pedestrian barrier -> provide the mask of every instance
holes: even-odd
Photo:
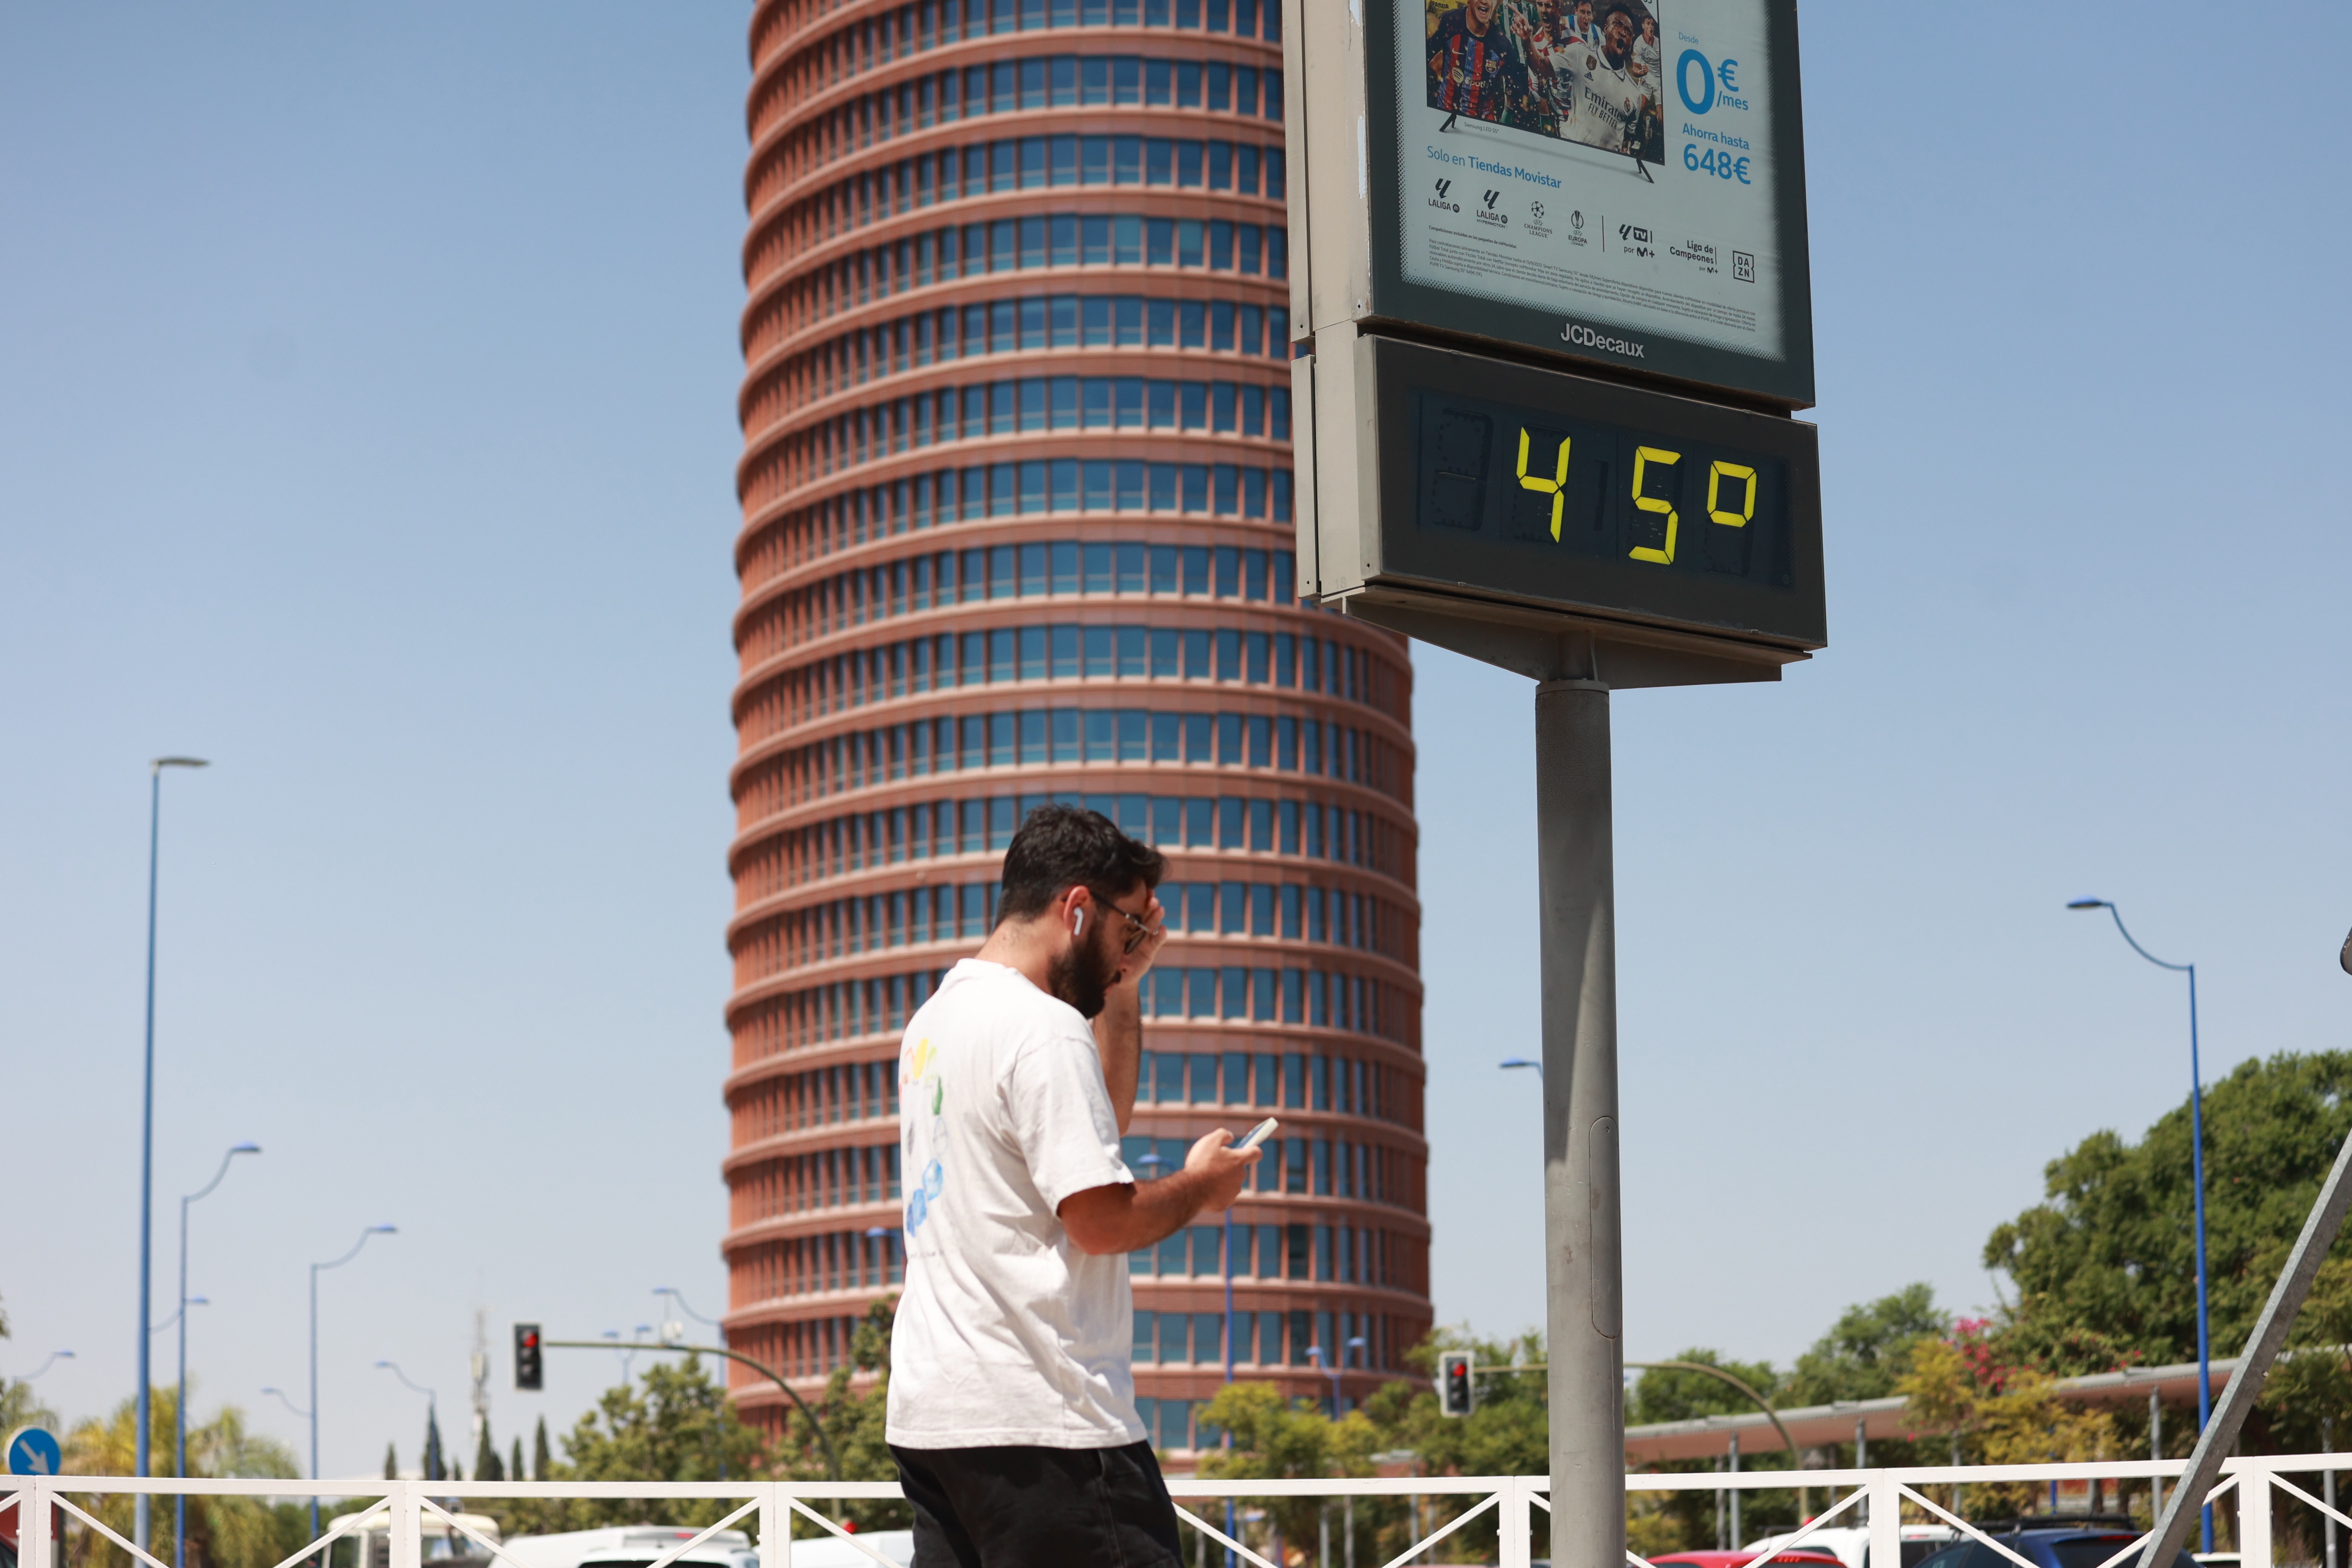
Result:
[[[746,1529],[756,1538],[761,1568],[793,1568],[793,1551],[814,1539],[838,1540],[878,1564],[893,1563],[817,1506],[823,1503],[901,1498],[898,1483],[816,1481],[692,1483],[142,1479],[67,1475],[0,1477],[0,1515],[14,1511],[20,1568],[65,1568],[55,1532],[60,1520],[119,1548],[126,1560],[114,1567],[173,1568],[122,1536],[93,1513],[94,1499],[130,1495],[321,1500],[338,1504],[343,1520],[276,1566],[292,1568],[320,1559],[334,1541],[356,1529],[387,1526],[390,1568],[425,1568],[423,1523],[429,1518],[468,1540],[498,1568],[531,1568],[458,1519],[461,1502],[533,1500],[711,1500],[735,1504],[706,1530],[677,1542],[646,1567],[667,1568],[722,1529]],[[1295,1568],[1297,1552],[1318,1568],[1403,1568],[1462,1561],[1444,1548],[1468,1524],[1494,1516],[1497,1568],[1531,1568],[1537,1512],[1549,1511],[1544,1477],[1405,1477],[1258,1480],[1170,1479],[1169,1486],[1197,1563]],[[1796,1550],[1824,1527],[1866,1525],[1873,1563],[1902,1563],[1901,1524],[1940,1521],[1981,1542],[2017,1568],[2039,1568],[1968,1520],[1964,1497],[1970,1487],[2094,1481],[2128,1501],[2184,1472],[2186,1460],[2130,1460],[2052,1464],[1627,1474],[1628,1493],[1788,1490],[1801,1485],[1830,1500],[1776,1551]],[[2283,1568],[2273,1558],[2273,1511],[2284,1499],[2350,1530],[2352,1518],[2318,1495],[2333,1487],[2291,1479],[2352,1469],[2352,1453],[2231,1458],[2208,1501],[2233,1501],[2238,1568]],[[1315,1542],[1289,1542],[1279,1563],[1265,1539],[1248,1543],[1225,1531],[1223,1503],[1318,1498],[1347,1517],[1357,1500],[1412,1499],[1414,1542],[1385,1563],[1357,1557],[1328,1508]],[[2145,1538],[2118,1549],[2097,1568],[2125,1568]],[[1629,1552],[1627,1568],[1648,1568]]]

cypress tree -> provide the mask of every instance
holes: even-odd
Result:
[[[543,1415],[538,1420],[534,1441],[532,1479],[541,1481],[549,1480],[551,1468],[549,1440]]]
[[[395,1448],[394,1443],[388,1442],[383,1466],[383,1479],[398,1479]]]
[[[511,1479],[520,1480],[527,1477],[520,1440],[519,1437],[512,1440],[509,1472]]]
[[[447,1479],[444,1459],[442,1441],[438,1428],[436,1414],[429,1406],[421,1469],[422,1478],[428,1481],[438,1481]]]
[[[485,1418],[474,1461],[476,1479],[488,1481],[504,1480],[505,1476],[502,1463],[497,1452],[487,1418]]]

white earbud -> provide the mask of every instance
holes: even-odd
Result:
[[[1086,915],[1085,908],[1081,906],[1076,910],[1073,929],[1074,937],[1083,933]]]

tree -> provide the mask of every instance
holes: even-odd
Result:
[[[40,1402],[28,1382],[0,1377],[0,1433],[10,1432],[20,1426],[37,1424],[54,1428],[59,1422],[58,1415]],[[4,1306],[0,1306],[0,1339],[11,1338],[9,1324]]]
[[[268,1568],[299,1548],[306,1539],[299,1516],[270,1509],[257,1498],[190,1498],[187,1561],[200,1568]],[[300,1474],[290,1450],[273,1439],[250,1432],[242,1410],[226,1406],[209,1420],[191,1427],[188,1435],[189,1474],[215,1478],[291,1478]],[[136,1401],[127,1398],[110,1415],[78,1422],[66,1437],[64,1469],[71,1474],[123,1476],[135,1472]],[[127,1495],[89,1500],[92,1511],[127,1537],[131,1533],[133,1502]],[[151,1393],[152,1430],[170,1433],[175,1424],[176,1389],[164,1385]],[[172,1555],[173,1511],[165,1506],[152,1511],[152,1552],[167,1561]],[[91,1568],[114,1552],[91,1533],[74,1535],[74,1568]],[[172,1474],[171,1448],[159,1444],[151,1461],[155,1474]]]
[[[738,1420],[722,1385],[713,1380],[698,1356],[689,1355],[681,1363],[656,1362],[637,1381],[610,1387],[563,1440],[566,1459],[539,1479],[625,1481],[706,1481],[758,1477],[764,1471],[761,1435]],[[509,1533],[547,1532],[638,1522],[702,1528],[737,1506],[719,1500],[587,1500],[572,1499],[480,1505]],[[544,1464],[545,1439],[542,1421],[540,1448]]]
[[[1984,1249],[1985,1264],[2006,1271],[2019,1288],[2014,1321],[2019,1351],[2052,1375],[2107,1370],[2135,1359],[2159,1364],[2194,1359],[2196,1339],[2193,1204],[2189,1108],[2184,1102],[2130,1145],[2111,1130],[2095,1133],[2044,1168],[2046,1201],[1994,1229]],[[2204,1112],[2212,1343],[2224,1354],[2243,1343],[2347,1131],[2352,1131],[2352,1052],[2322,1052],[2245,1061],[2206,1092]],[[2333,1257],[2352,1260],[2352,1238]]]
[[[898,1475],[885,1437],[896,1298],[872,1303],[852,1336],[850,1364],[835,1369],[814,1404],[815,1416],[839,1458],[844,1480],[893,1480]],[[824,1452],[807,1418],[795,1408],[786,1410],[776,1456],[777,1472],[789,1479],[814,1479],[828,1475]],[[912,1514],[904,1503],[887,1500],[861,1500],[841,1503],[832,1513],[865,1531],[908,1528]],[[858,1373],[874,1375],[862,1391],[854,1386]]]
[[[1204,1479],[1260,1479],[1371,1475],[1370,1455],[1382,1448],[1382,1432],[1361,1409],[1333,1422],[1310,1400],[1287,1398],[1273,1384],[1238,1382],[1226,1385],[1209,1401],[1202,1416],[1211,1427],[1233,1436],[1233,1448],[1208,1448],[1200,1458],[1200,1473]],[[1293,1545],[1314,1541],[1323,1501],[1313,1498],[1260,1499],[1274,1527]],[[1379,1531],[1397,1511],[1392,1504],[1386,1511],[1359,1507],[1360,1529]]]
[[[1950,1318],[1935,1306],[1931,1286],[1920,1281],[1874,1301],[1849,1307],[1827,1333],[1800,1357],[1783,1389],[1788,1405],[1799,1406],[1886,1397],[1909,1371],[1913,1344],[1922,1339],[1937,1340],[1950,1331]]]
[[[388,1441],[383,1465],[383,1479],[394,1480],[398,1479],[395,1445]]]
[[[2018,1356],[2015,1340],[1985,1320],[1961,1320],[1948,1338],[1914,1341],[1910,1368],[1895,1387],[1907,1399],[1906,1420],[1915,1431],[1939,1435],[1969,1462],[2000,1464],[2099,1460],[2120,1456],[2117,1428],[2109,1411],[2070,1406],[2060,1398],[2047,1372]],[[2034,1485],[1971,1489],[1970,1504],[1976,1515],[2038,1511]]]
[[[474,1476],[477,1480],[497,1481],[506,1479],[505,1470],[492,1437],[488,1423],[485,1417],[478,1439],[474,1463]]]
[[[447,1479],[441,1437],[437,1425],[437,1413],[428,1405],[427,1424],[422,1447],[421,1475],[425,1481],[439,1481]]]
[[[551,1479],[552,1471],[549,1437],[543,1415],[538,1418],[534,1437],[531,1479],[543,1481]]]
[[[518,1480],[525,1479],[528,1473],[525,1467],[520,1437],[512,1438],[509,1469],[509,1478]]]

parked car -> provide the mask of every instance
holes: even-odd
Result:
[[[1868,1529],[1862,1526],[1832,1525],[1823,1527],[1805,1538],[1801,1550],[1823,1552],[1836,1556],[1843,1568],[1870,1568]],[[1959,1533],[1949,1526],[1938,1524],[1908,1524],[1900,1526],[1901,1557],[1899,1568],[1915,1568],[1941,1547],[1959,1539]],[[1748,1543],[1747,1551],[1759,1553],[1785,1547],[1795,1536],[1796,1531],[1761,1537]]]
[[[1749,1564],[1767,1561],[1760,1553],[1748,1551],[1701,1550],[1667,1553],[1647,1560],[1654,1565],[1673,1565],[1676,1568],[1748,1568]],[[1829,1552],[1802,1549],[1769,1556],[1769,1563],[1774,1565],[1794,1565],[1798,1568],[1842,1568],[1839,1558]]]
[[[2005,1531],[1987,1530],[2001,1545],[2043,1568],[2100,1568],[2138,1539],[2137,1531],[2119,1525],[2054,1524],[2016,1520]],[[1924,1559],[1918,1568],[2015,1568],[2015,1564],[1988,1545],[1972,1539],[1955,1542]],[[2189,1552],[2177,1552],[2172,1568],[2200,1568]]]

